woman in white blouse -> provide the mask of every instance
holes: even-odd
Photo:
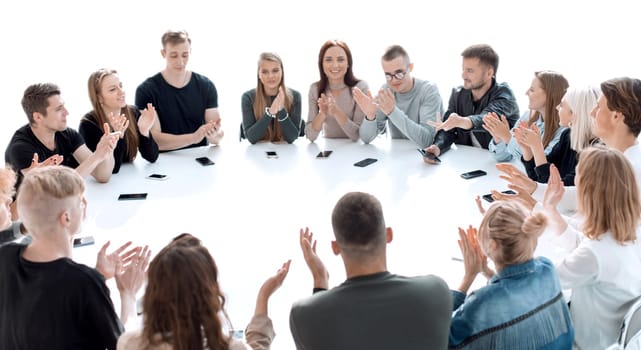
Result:
[[[556,264],[562,288],[572,290],[570,312],[575,331],[575,347],[581,349],[603,349],[615,342],[622,319],[629,306],[641,295],[641,243],[638,239],[641,214],[640,194],[631,163],[620,151],[602,146],[586,148],[580,155],[576,173],[577,211],[581,224],[580,231],[571,226],[558,212],[557,206],[563,194],[563,186],[557,168],[551,165],[551,173],[543,204],[549,215],[551,227],[559,235],[554,239],[558,245],[568,250],[568,255]]]

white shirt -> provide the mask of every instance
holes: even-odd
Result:
[[[566,231],[558,237],[557,243],[572,251],[556,265],[562,288],[572,290],[570,312],[575,331],[575,345],[580,349],[603,349],[614,343],[617,337],[622,320],[629,307],[641,294],[641,228],[637,228],[637,241],[619,244],[608,231],[595,240],[584,237],[581,232],[569,225]]]

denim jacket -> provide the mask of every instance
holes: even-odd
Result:
[[[507,266],[490,279],[487,286],[479,289],[467,296],[461,292],[453,291],[454,309],[450,330],[449,343],[450,349],[571,349],[574,335],[567,306],[561,292],[559,279],[554,266],[550,260],[540,257],[520,264]]]

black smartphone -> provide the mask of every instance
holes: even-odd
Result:
[[[377,159],[371,158],[366,158],[362,160],[355,163],[354,162],[354,166],[361,167],[365,167],[374,163],[378,160]]]
[[[166,180],[168,177],[168,175],[155,173],[147,176],[148,179],[161,180]]]
[[[73,243],[73,247],[79,247],[94,244],[95,242],[93,237],[91,236],[85,236],[87,237],[82,237],[74,238]]]
[[[331,150],[324,150],[326,151],[321,151],[317,154],[316,158],[327,158],[331,155],[333,151]]]
[[[266,151],[266,154],[267,158],[278,158],[278,155],[276,151]]]
[[[464,179],[470,179],[486,175],[488,174],[485,171],[481,170],[473,170],[475,171],[466,172],[460,175]]]
[[[128,193],[126,194],[120,194],[118,198],[118,200],[143,200],[147,198],[147,193]]]
[[[435,155],[422,149],[418,148],[417,149],[422,156],[432,160],[438,163],[441,163],[441,160]]]
[[[482,196],[482,198],[488,202],[492,203],[494,200],[491,193],[489,193]],[[502,191],[502,193],[507,194],[516,194],[516,192],[512,190],[505,190],[507,191]]]
[[[211,158],[206,157],[199,157],[194,159],[203,166],[207,166],[216,164],[210,159]]]

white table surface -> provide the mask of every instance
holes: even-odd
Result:
[[[97,244],[74,249],[74,259],[92,266],[95,262],[95,255],[104,242],[111,239],[112,249],[129,240],[138,245],[148,244],[156,253],[175,236],[186,231],[200,238],[209,249],[219,267],[221,288],[227,297],[227,310],[235,328],[244,328],[253,313],[256,294],[263,281],[274,273],[285,260],[292,259],[290,272],[282,287],[271,297],[269,310],[277,335],[273,345],[274,349],[294,349],[288,323],[290,306],[295,301],[311,294],[312,280],[297,242],[300,227],[310,227],[318,241],[318,252],[330,272],[330,287],[344,282],[345,275],[341,259],[331,253],[331,212],[337,200],[348,191],[363,191],[375,195],[382,203],[387,226],[394,228],[394,238],[388,249],[388,269],[393,273],[407,275],[435,274],[444,278],[452,288],[457,288],[463,273],[463,264],[451,258],[460,256],[457,240],[457,227],[477,226],[481,218],[474,202],[475,196],[487,193],[492,189],[504,190],[506,185],[498,176],[494,160],[488,151],[471,147],[457,146],[442,156],[440,165],[425,165],[413,142],[405,140],[391,140],[383,136],[370,145],[344,140],[319,139],[314,144],[301,137],[292,145],[266,143],[254,145],[229,138],[220,145],[162,153],[156,163],[150,164],[140,157],[132,164],[127,164],[106,184],[98,184],[92,179],[87,180],[87,217],[80,236],[93,235]],[[117,201],[119,193],[148,192],[148,199],[139,201]],[[485,170],[489,175],[469,180],[462,179],[459,174],[476,169]],[[365,168],[354,167],[353,163],[367,157],[377,158],[377,162]],[[207,156],[216,163],[211,166],[201,166],[193,158]],[[108,282],[117,310],[119,306],[117,289],[113,280]],[[152,173],[168,174],[168,179],[161,181],[145,178]],[[328,159],[315,159],[319,150],[334,150]],[[268,149],[278,152],[278,159],[268,159],[265,154]],[[486,281],[480,276],[473,287],[481,287]]]

